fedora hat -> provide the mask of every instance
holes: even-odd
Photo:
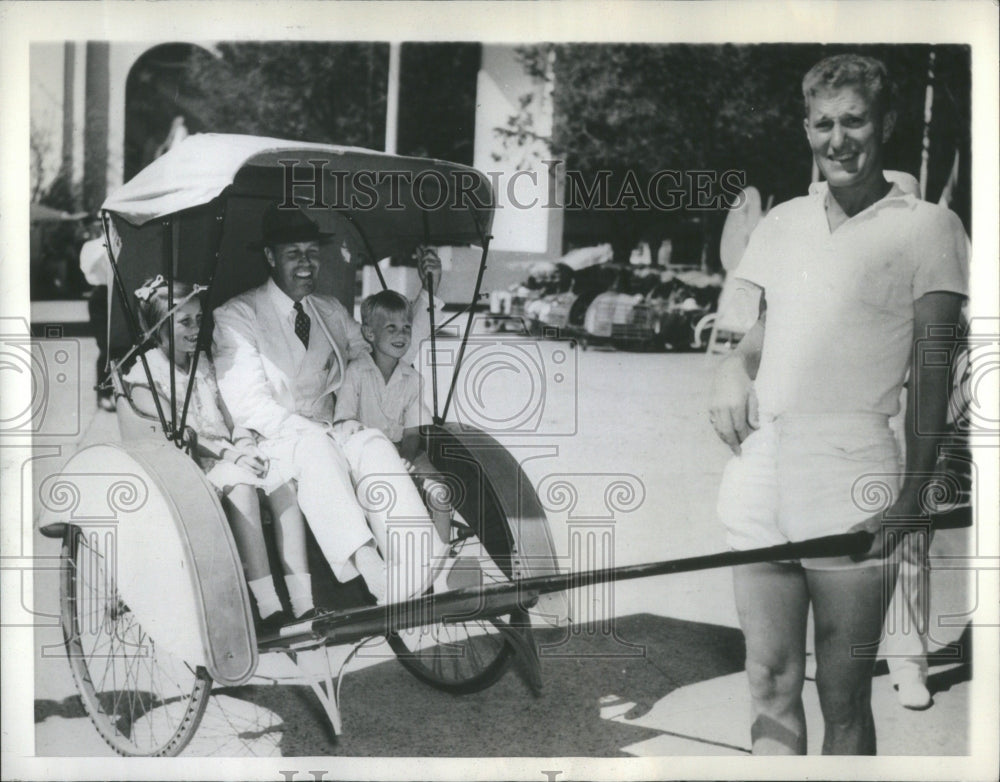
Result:
[[[333,236],[332,232],[325,231],[297,207],[281,209],[277,203],[272,203],[265,211],[262,220],[262,232],[261,247],[289,243],[311,241],[324,241]]]

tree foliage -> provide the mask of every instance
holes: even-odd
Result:
[[[215,58],[190,57],[184,79],[190,95],[186,108],[197,117],[197,124],[210,131],[264,135],[308,141],[381,148],[384,142],[388,45],[377,43],[275,42],[218,43]]]
[[[188,117],[191,130],[254,134],[383,150],[385,142],[389,45],[382,43],[299,42],[241,42],[217,44],[214,58],[196,50],[187,61],[174,94],[179,110]],[[472,163],[479,45],[464,43],[407,43],[402,45],[397,148],[401,154],[437,157],[459,162]]]
[[[644,189],[657,171],[713,172],[716,196],[723,196],[718,177],[725,171],[745,172],[746,181],[777,202],[804,193],[810,181],[811,159],[804,137],[800,77],[821,57],[847,50],[843,47],[808,45],[637,45],[569,44],[524,47],[519,52],[525,69],[538,79],[554,78],[554,130],[550,143],[553,153],[589,182],[601,172],[609,172],[612,196],[631,179]],[[888,153],[887,166],[919,174],[929,46],[856,46],[849,49],[882,58],[900,85],[900,112],[895,141]],[[612,240],[618,260],[625,260],[638,239],[649,238],[655,244],[695,216],[713,237],[720,231],[725,206],[708,210],[694,208],[690,198],[680,208],[664,210],[624,200],[619,208],[586,215],[585,225],[604,232],[603,240]],[[934,104],[938,112],[936,155],[932,156],[933,180],[951,167],[954,151],[968,140],[968,50],[964,47],[935,47],[939,86]],[[522,145],[532,142],[527,116],[531,98],[526,96],[526,109],[511,120],[507,136]]]

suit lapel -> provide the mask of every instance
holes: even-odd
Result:
[[[342,383],[345,365],[343,355],[337,340],[337,331],[332,314],[322,299],[310,297],[307,301],[310,316],[314,318],[314,327],[311,333],[309,354],[314,354],[314,349],[321,345],[323,349],[316,352],[316,360],[322,363],[326,376],[326,385],[323,393],[329,393],[337,390]]]
[[[257,290],[255,306],[258,318],[261,355],[277,367],[283,377],[279,378],[287,384],[288,379],[296,375],[300,361],[301,345],[296,346],[291,344],[278,312],[271,297],[267,295],[267,287],[263,286]]]

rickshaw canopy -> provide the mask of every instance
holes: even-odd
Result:
[[[208,204],[233,185],[235,194],[304,202],[308,208],[353,212],[359,225],[381,231],[365,231],[377,260],[392,254],[401,242],[398,235],[439,244],[479,244],[491,227],[493,194],[486,176],[472,167],[440,160],[392,155],[367,149],[234,134],[194,134],[157,159],[107,198],[102,208],[137,226],[192,208]],[[323,183],[320,188],[308,169],[322,169]],[[392,213],[410,219],[391,219]]]
[[[336,295],[349,307],[353,304],[355,273],[361,264],[410,253],[417,244],[482,246],[490,234],[493,212],[493,191],[486,176],[472,167],[440,160],[399,156],[358,148],[230,134],[194,134],[158,158],[106,199],[102,208],[112,222],[109,245],[127,296],[154,275],[210,286],[208,309],[266,280],[267,270],[261,244],[261,217],[272,203],[297,206],[334,238],[324,249],[325,256],[317,286],[319,292]],[[119,303],[112,315],[112,343],[123,347],[130,341]]]

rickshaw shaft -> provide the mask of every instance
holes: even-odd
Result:
[[[312,622],[311,631],[296,636],[270,640],[261,644],[262,649],[281,647],[310,638],[323,639],[327,642],[344,643],[441,622],[450,623],[500,616],[517,609],[530,608],[540,595],[617,581],[755,563],[817,557],[859,555],[869,550],[874,539],[873,533],[860,531],[742,551],[732,551],[651,563],[539,576],[482,587],[467,587],[439,594],[428,595],[400,603],[322,614]]]

